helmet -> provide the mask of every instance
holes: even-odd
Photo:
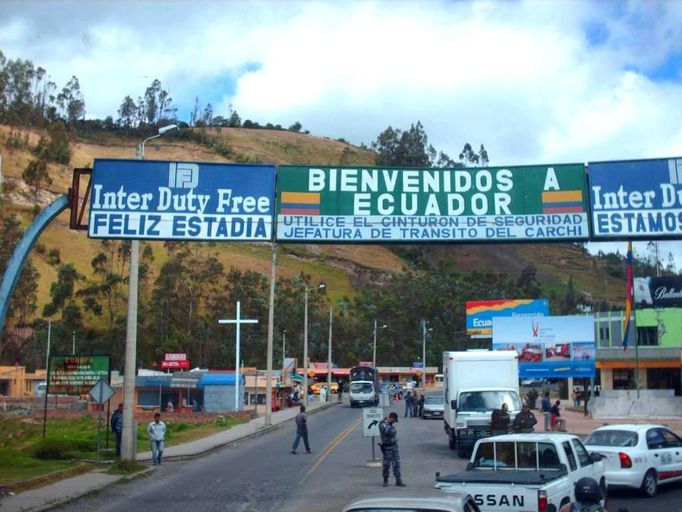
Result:
[[[577,502],[587,504],[599,504],[603,498],[603,493],[598,483],[594,479],[585,477],[578,480],[575,485],[575,497]]]

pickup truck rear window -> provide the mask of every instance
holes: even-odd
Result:
[[[524,469],[528,470],[549,469],[560,469],[560,460],[554,445],[550,443],[520,442],[486,442],[479,445],[474,461],[474,467],[493,469]]]

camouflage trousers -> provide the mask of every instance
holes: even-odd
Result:
[[[384,479],[388,479],[390,471],[391,463],[393,467],[393,474],[396,479],[401,479],[401,472],[399,452],[397,446],[393,446],[389,447],[384,447],[383,451],[382,474]]]

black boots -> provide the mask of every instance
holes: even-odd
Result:
[[[397,480],[396,478],[396,486],[399,487],[406,487],[406,486],[399,477]]]
[[[388,487],[388,478],[384,478],[383,481],[383,487]]]

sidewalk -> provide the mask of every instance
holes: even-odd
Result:
[[[0,499],[0,511],[5,512],[35,512],[48,510],[119,482],[132,479],[153,471],[153,466],[141,474],[131,475],[110,475],[106,469],[98,468],[84,474],[62,480],[38,489],[27,491],[14,495],[5,496]],[[203,455],[228,445],[267,433],[292,420],[299,413],[299,407],[293,407],[271,414],[272,425],[266,427],[264,415],[251,421],[201,439],[175,446],[169,446],[164,451],[164,460],[179,460],[189,459]],[[322,403],[316,400],[310,402],[306,411],[312,414],[337,404],[335,396],[333,401]],[[141,462],[151,461],[151,451],[146,451],[137,454],[137,460]]]
[[[615,419],[611,418],[605,419],[594,419],[590,417],[585,417],[582,410],[566,408],[561,410],[562,417],[566,419],[568,432],[582,436],[586,436],[596,429],[606,425],[629,424],[660,424],[668,426],[672,431],[678,434],[682,434],[682,419]],[[539,430],[538,427],[542,428],[542,412],[536,412],[536,416],[538,420],[538,425],[535,430]]]

